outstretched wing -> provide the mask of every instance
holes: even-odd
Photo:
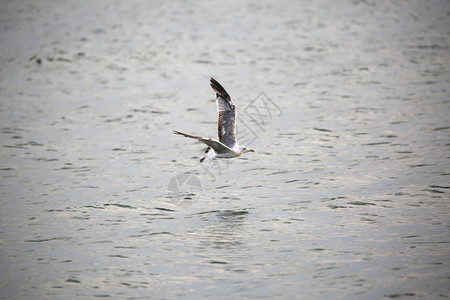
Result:
[[[235,152],[227,146],[220,142],[216,140],[212,139],[204,139],[206,138],[199,140],[214,150],[217,154],[221,154],[230,153]]]
[[[235,130],[236,111],[235,106],[229,95],[223,87],[213,78],[211,78],[210,81],[211,86],[216,93],[216,101],[218,113],[218,133],[219,141],[230,148],[233,148],[237,143],[236,139]]]
[[[174,133],[180,135],[190,138],[195,139],[205,144],[209,147],[213,149],[217,154],[223,154],[232,152],[234,151],[227,146],[220,142],[216,140],[188,134],[173,130]]]

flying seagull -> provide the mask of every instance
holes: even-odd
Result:
[[[238,157],[247,152],[254,152],[254,150],[247,147],[241,146],[238,143],[236,139],[235,127],[236,115],[236,109],[234,104],[226,90],[212,77],[210,81],[211,86],[216,93],[216,100],[218,115],[218,134],[219,140],[201,137],[188,134],[177,131],[174,130],[174,133],[190,138],[192,138],[204,143],[208,146],[205,152],[206,153],[205,157],[201,158],[199,162],[216,158],[231,158]]]

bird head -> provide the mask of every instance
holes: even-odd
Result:
[[[243,154],[249,152],[256,152],[252,149],[247,147],[241,147],[241,150]]]

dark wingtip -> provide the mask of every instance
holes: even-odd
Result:
[[[203,162],[205,159],[205,157],[204,157],[200,159],[200,162]]]
[[[215,90],[217,93],[217,86],[221,86],[220,85],[212,76],[210,79],[210,84],[214,91]]]
[[[216,81],[212,76],[210,79],[210,84],[214,91],[218,94],[224,97],[230,98],[228,97],[230,97],[226,91],[220,83]]]

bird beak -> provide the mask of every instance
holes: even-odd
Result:
[[[248,150],[251,152],[255,152],[256,151],[252,149]]]

